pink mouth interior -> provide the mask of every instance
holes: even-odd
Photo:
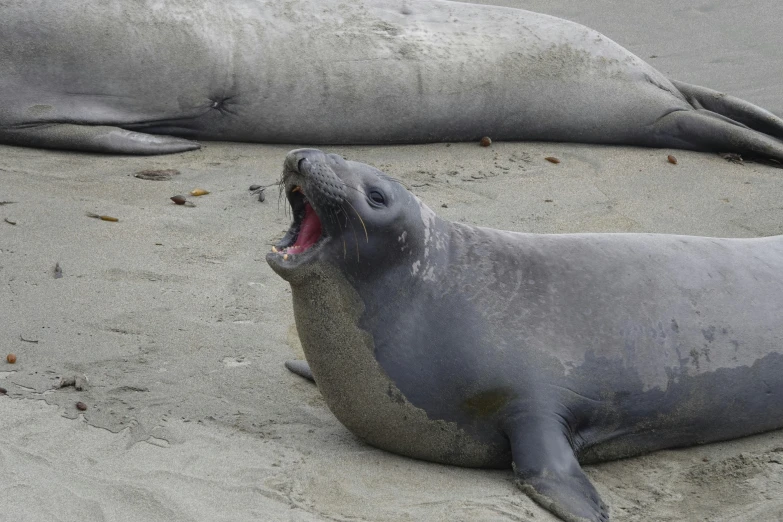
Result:
[[[295,243],[286,249],[286,253],[297,254],[303,252],[311,247],[320,239],[322,232],[322,227],[321,222],[309,203],[305,203],[305,214],[300,226],[300,230]]]

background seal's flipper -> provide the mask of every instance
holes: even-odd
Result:
[[[107,153],[141,155],[169,154],[199,149],[200,145],[194,141],[171,136],[147,134],[123,129],[115,126],[70,124],[64,123],[49,123],[32,125],[21,127],[0,129],[0,143],[33,147]]]

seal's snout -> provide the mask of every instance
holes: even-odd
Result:
[[[333,167],[339,166],[342,159],[334,155],[328,155],[318,149],[297,149],[288,153],[284,162],[283,182],[289,201],[295,209],[299,196],[304,196],[306,200],[312,203],[316,212],[321,211],[328,213],[341,207],[345,199],[345,184],[335,172]]]
[[[334,222],[345,199],[344,183],[332,168],[335,160],[321,151],[314,149],[297,149],[288,153],[284,162],[282,185],[293,214],[293,221],[287,233],[273,248],[273,256],[268,258],[274,266],[284,262],[289,266],[311,259],[329,238],[329,230],[324,225],[321,219],[326,218],[328,224]]]
[[[325,160],[325,155],[322,151],[315,149],[307,149],[303,148],[290,151],[287,155],[284,164],[285,171],[296,173],[302,173],[303,163],[308,160],[312,162],[316,162],[320,160]]]

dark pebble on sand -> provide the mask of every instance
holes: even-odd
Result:
[[[669,163],[676,165],[678,162],[676,158],[672,155],[668,155],[667,158]]]
[[[85,403],[81,402],[77,402],[76,404],[76,408],[80,411],[85,411],[87,410],[87,406]]]
[[[558,158],[549,156],[551,157],[545,157],[545,161],[546,160],[554,164],[559,164],[560,162],[560,160]]]
[[[263,191],[261,191],[258,196],[259,203],[260,202],[264,202],[265,200],[265,192]]]
[[[0,395],[6,395],[7,393],[7,389],[0,387]]]
[[[255,185],[251,185],[248,190],[253,191],[260,189],[262,186],[258,184],[253,184]]]
[[[184,205],[186,202],[186,198],[181,195],[177,195],[170,198],[175,204],[180,205]]]
[[[486,137],[481,138],[480,143],[481,146],[484,147],[488,147],[491,145],[492,141],[489,137],[485,136]]]
[[[728,161],[734,163],[739,164],[743,164],[743,159],[740,154],[732,153],[720,153],[719,156]]]

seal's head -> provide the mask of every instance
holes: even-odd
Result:
[[[289,230],[266,258],[271,267],[282,277],[291,283],[300,282],[320,263],[335,265],[346,275],[361,278],[371,277],[405,259],[417,254],[415,245],[422,236],[422,203],[401,184],[373,167],[360,163],[348,161],[339,156],[312,149],[299,149],[290,152],[285,159],[282,186],[293,213],[293,221]]]

